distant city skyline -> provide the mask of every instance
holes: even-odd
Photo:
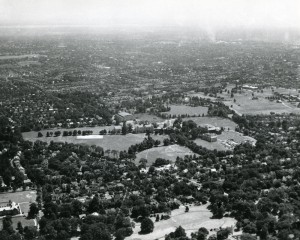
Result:
[[[209,28],[213,29],[218,28],[233,28],[250,29],[255,28],[282,29],[286,28],[300,30],[300,1],[296,0],[227,0],[151,0],[47,0],[0,0],[0,26],[16,26],[66,25],[70,26],[90,25],[102,27],[133,26],[148,26],[161,27],[168,26]]]

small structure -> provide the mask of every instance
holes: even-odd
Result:
[[[258,88],[258,87],[245,84],[245,85],[242,86],[242,89],[251,90],[257,90]]]

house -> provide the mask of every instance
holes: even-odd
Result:
[[[115,133],[121,133],[122,129],[122,127],[118,125],[119,126],[114,126],[114,129]]]
[[[148,124],[146,125],[145,126],[145,130],[151,132],[149,133],[153,133],[154,129],[153,125],[152,124]]]
[[[221,129],[220,127],[216,127],[213,125],[209,124],[205,124],[200,126],[203,127],[209,132],[207,133],[218,133],[222,130]]]
[[[203,134],[201,138],[204,140],[208,141],[209,142],[216,142],[217,140],[217,136],[216,135],[207,133],[208,134]]]

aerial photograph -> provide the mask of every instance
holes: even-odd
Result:
[[[0,0],[0,240],[270,240],[300,240],[300,0]]]

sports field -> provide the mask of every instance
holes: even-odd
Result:
[[[212,219],[211,220],[212,214],[207,208],[207,205],[200,206],[189,206],[189,212],[185,213],[185,207],[183,206],[176,210],[172,211],[170,219],[157,222],[156,223],[154,218],[152,219],[154,223],[154,230],[152,233],[144,235],[139,235],[138,233],[140,230],[140,223],[137,223],[134,229],[134,233],[129,237],[125,238],[128,240],[145,240],[164,239],[165,235],[173,231],[178,227],[181,226],[185,229],[188,236],[193,232],[197,231],[201,227],[206,227],[210,232],[210,229],[219,229],[221,227],[234,227],[236,223],[236,220],[232,218]],[[212,230],[210,234],[217,232]]]

